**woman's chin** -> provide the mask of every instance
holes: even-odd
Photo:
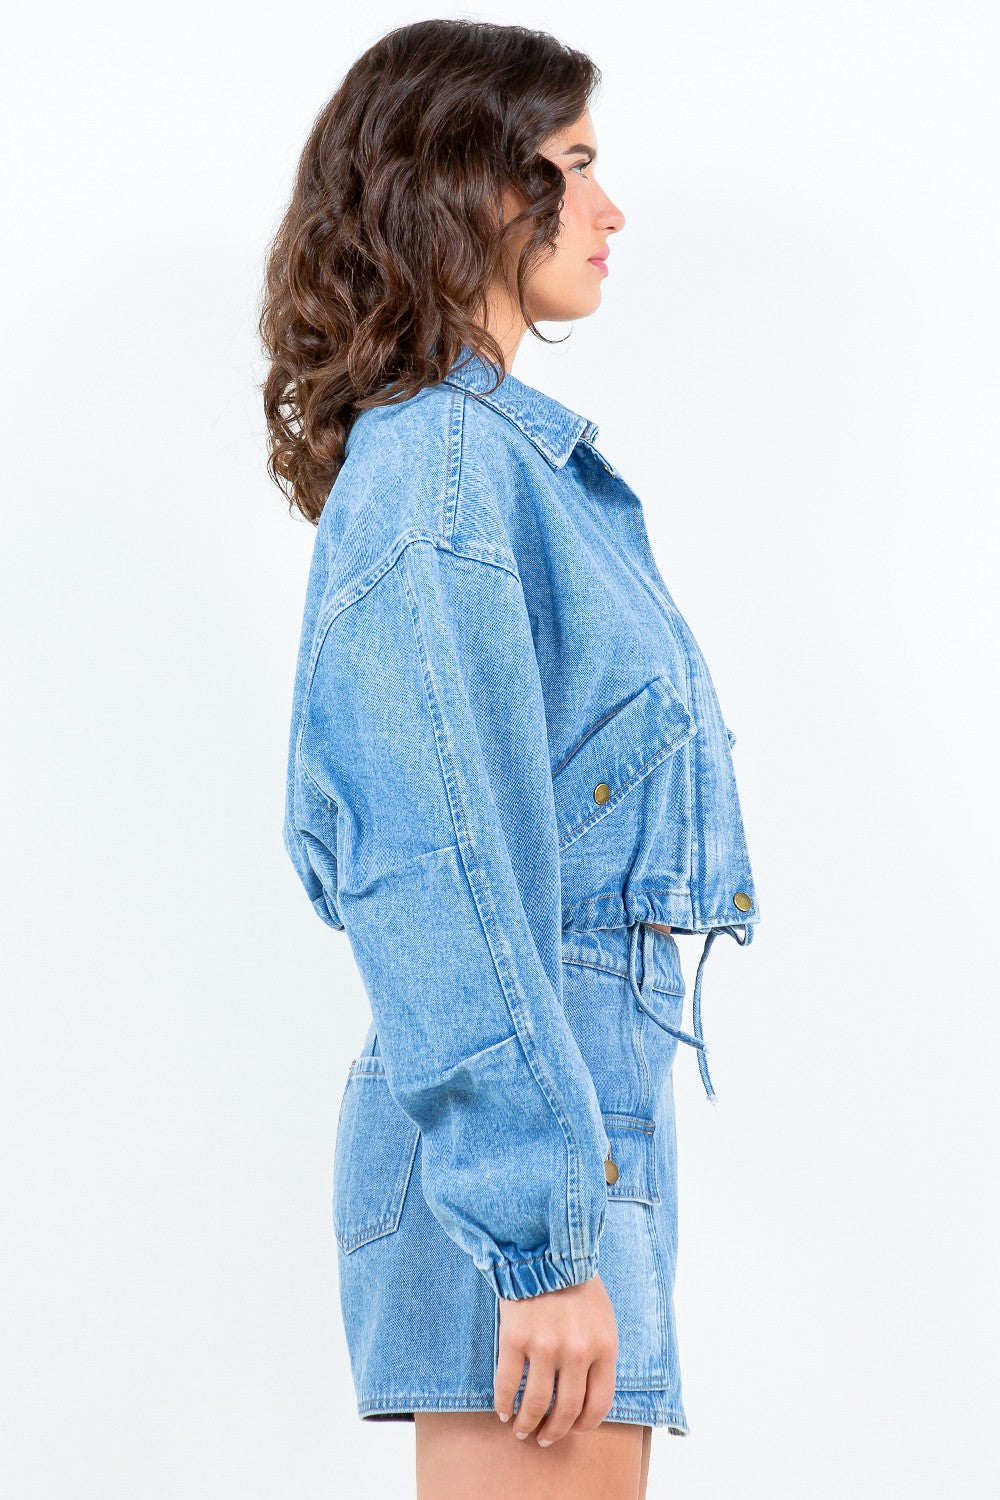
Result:
[[[546,310],[535,315],[535,322],[572,322],[591,315],[601,307],[601,287],[589,289],[572,298],[563,299],[557,304],[550,304]]]

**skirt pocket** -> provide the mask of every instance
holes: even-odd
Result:
[[[379,1055],[365,1054],[351,1063],[339,1114],[333,1177],[333,1215],[337,1241],[347,1254],[398,1228],[417,1148],[420,1131],[398,1105],[389,1090],[383,1061]]]
[[[653,1119],[616,1113],[603,1112],[602,1118],[611,1148],[609,1162],[606,1169],[608,1199],[625,1199],[653,1205],[660,1202],[657,1178],[654,1145],[655,1123]]]
[[[619,1389],[663,1389],[671,1384],[668,1319],[670,1291],[657,1218],[662,1211],[655,1144],[656,1120],[647,1117],[605,1112],[602,1117],[611,1147],[611,1163],[606,1165],[606,1175],[615,1177],[607,1185],[608,1203],[598,1269],[615,1311],[619,1340],[616,1384]]]

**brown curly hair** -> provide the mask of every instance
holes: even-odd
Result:
[[[356,60],[314,122],[300,157],[291,198],[268,252],[259,332],[270,366],[261,386],[269,436],[268,473],[304,517],[315,525],[344,460],[348,431],[361,409],[404,400],[444,378],[466,345],[504,373],[503,352],[486,329],[488,288],[506,272],[508,238],[527,229],[515,272],[516,294],[528,329],[545,343],[525,308],[525,291],[533,270],[556,243],[565,184],[562,171],[538,151],[544,140],[580,117],[600,85],[601,73],[589,57],[539,30],[463,19],[432,19],[401,27],[384,35]],[[504,222],[504,193],[525,207]]]

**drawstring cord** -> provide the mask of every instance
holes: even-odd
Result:
[[[748,941],[749,929],[745,924],[742,928],[743,936],[738,936],[740,925],[711,928],[707,934],[696,973],[693,995],[694,1035],[672,1026],[655,1014],[645,1003],[645,990],[647,985],[652,986],[652,959],[655,929],[651,925],[640,920],[631,925],[629,933],[628,976],[632,990],[641,1008],[665,1030],[682,1042],[694,1046],[698,1052],[699,1069],[709,1102],[716,1104],[716,1097],[707,1066],[706,1054],[708,1049],[703,1036],[701,1010],[701,988],[704,966],[713,942],[721,932],[727,933],[743,946]],[[636,961],[640,933],[642,944],[642,983],[637,982]]]

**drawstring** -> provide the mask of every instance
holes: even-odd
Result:
[[[698,1050],[699,1069],[709,1102],[716,1104],[715,1092],[711,1082],[706,1059],[707,1046],[703,1037],[701,1013],[701,986],[704,966],[713,942],[720,932],[726,932],[743,946],[748,941],[749,929],[743,924],[743,937],[738,937],[739,925],[711,928],[707,933],[696,974],[693,996],[694,1035],[670,1025],[652,1012],[643,1001],[647,983],[652,987],[652,958],[655,929],[648,923],[637,921],[629,929],[628,975],[630,984],[640,1006],[665,1030]],[[637,983],[636,960],[640,932],[642,940],[642,981]]]

